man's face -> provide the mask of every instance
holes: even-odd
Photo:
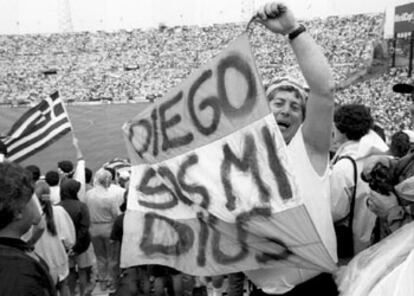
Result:
[[[15,219],[19,226],[20,232],[24,233],[28,231],[32,225],[37,225],[40,221],[41,217],[41,213],[37,204],[36,203],[35,198],[34,200],[35,195],[33,194],[31,198],[29,200],[18,213],[16,213]]]
[[[33,193],[32,197],[26,206],[26,210],[28,211],[28,215],[32,218],[31,219],[33,225],[37,225],[40,221],[42,216],[42,212],[40,203],[38,197],[34,194]]]
[[[345,135],[338,130],[335,124],[333,124],[332,129],[332,140],[331,147],[338,149],[343,143],[347,141],[347,139]]]
[[[290,91],[280,90],[271,94],[269,105],[272,112],[281,132],[286,143],[288,144],[295,134],[303,121],[303,117],[302,106],[303,102],[300,98],[296,97],[295,93]]]

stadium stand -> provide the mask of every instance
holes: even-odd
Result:
[[[246,23],[216,25],[205,27],[188,26],[143,30],[137,29],[130,31],[123,30],[113,33],[99,31],[94,33],[89,32],[42,35],[0,35],[0,82],[0,104],[21,105],[34,103],[58,88],[61,95],[67,103],[73,102],[98,101],[102,98],[107,102],[125,102],[152,101],[161,96],[182,80],[191,72],[220,52],[232,40],[245,31]],[[319,18],[303,22],[322,47],[333,68],[336,81],[340,82],[366,65],[372,53],[372,42],[381,39],[384,14],[361,14],[342,17],[334,16],[323,19]],[[391,68],[385,74],[350,86],[337,92],[336,99],[338,103],[357,102],[370,106],[377,122],[384,126],[388,135],[409,124],[408,101],[402,96],[392,92],[392,84],[407,81],[406,69]],[[265,81],[276,75],[284,76],[289,75],[301,80],[293,55],[285,42],[279,42],[275,49],[274,36],[254,24],[251,36],[251,42],[258,68]]]

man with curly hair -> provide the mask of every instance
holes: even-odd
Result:
[[[27,232],[32,225],[34,221],[40,221],[40,214],[33,199],[33,188],[31,182],[31,177],[29,173],[17,164],[6,162],[0,163],[0,295],[37,295],[44,296],[57,295],[52,281],[49,275],[46,263],[34,252],[30,245],[21,239],[22,235]]]
[[[369,196],[370,190],[368,184],[362,181],[360,176],[362,171],[364,160],[368,157],[377,154],[383,154],[388,151],[388,147],[382,139],[372,130],[373,122],[370,111],[366,106],[359,104],[349,104],[338,107],[334,114],[333,139],[333,144],[339,147],[331,163],[331,205],[333,218],[337,225],[344,224],[348,226],[350,222],[349,215],[351,211],[351,200],[356,185],[353,224],[353,243],[354,255],[370,246],[371,235],[375,224],[376,217],[367,207],[366,201]],[[355,160],[356,170],[354,172],[354,162]]]

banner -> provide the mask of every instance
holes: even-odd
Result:
[[[408,3],[408,4],[397,6],[395,7],[394,26],[394,34],[403,33],[408,33],[414,31],[414,3]]]
[[[413,295],[414,286],[412,281],[414,264],[414,222],[407,224],[378,243],[363,251],[350,261],[348,265],[340,268],[336,278],[336,282],[341,295],[346,296],[363,296],[367,295],[372,296],[384,295],[388,296],[395,295]]]
[[[371,291],[368,296],[399,296],[414,295],[414,283],[413,279],[414,271],[414,251],[411,251],[405,260],[387,275],[379,281],[377,285]]]
[[[332,270],[336,267],[326,250],[302,201],[293,175],[290,170],[283,138],[270,111],[249,45],[247,34],[243,34],[212,61],[194,73],[184,82],[163,98],[126,123],[123,128],[127,147],[132,165],[127,210],[124,221],[124,233],[121,255],[121,267],[149,264],[167,265],[192,275],[214,275],[281,265],[297,266],[324,271]]]

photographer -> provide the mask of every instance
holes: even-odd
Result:
[[[367,207],[379,218],[378,228],[377,241],[385,237],[404,225],[413,221],[414,215],[414,154],[410,154],[399,160],[395,160],[386,156],[377,156],[369,159],[364,165],[364,169],[362,175],[364,181],[369,183],[370,189],[370,195],[367,201]]]

